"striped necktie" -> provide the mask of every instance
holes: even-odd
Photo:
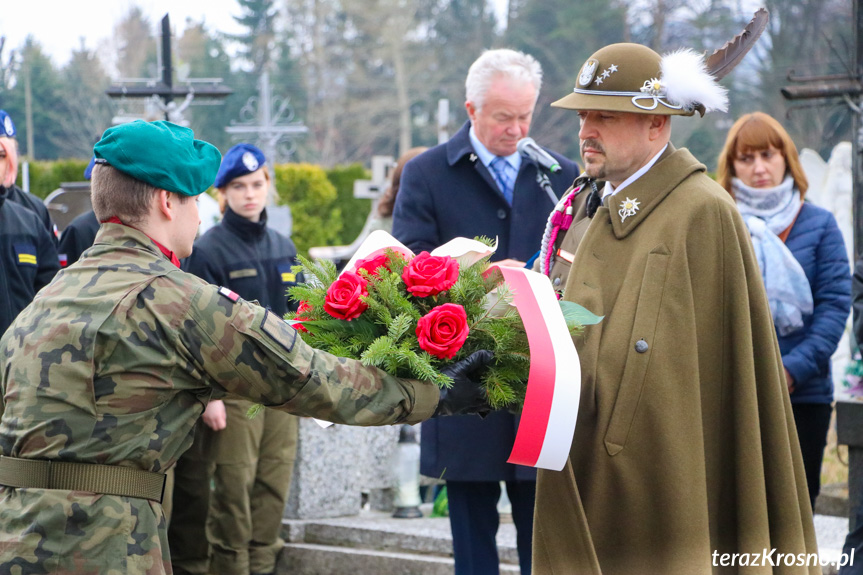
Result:
[[[514,170],[509,164],[504,157],[497,156],[491,161],[490,166],[495,175],[495,178],[507,202],[511,205],[513,200],[513,190],[514,178],[512,174]]]

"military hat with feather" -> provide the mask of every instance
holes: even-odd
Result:
[[[650,48],[638,44],[624,43],[609,45],[595,52],[581,67],[572,93],[550,104],[555,107],[579,110],[594,110],[667,115],[693,115],[697,110],[701,115],[712,110],[727,111],[727,89],[719,85],[718,81],[734,68],[754,44],[768,23],[768,12],[762,8],[740,34],[706,58],[690,49],[682,49],[661,56]]]

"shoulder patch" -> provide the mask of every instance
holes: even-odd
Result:
[[[226,298],[235,303],[239,300],[240,296],[235,292],[225,287],[219,287],[219,294]]]
[[[292,262],[284,262],[277,265],[277,270],[282,284],[296,283],[297,280],[296,275],[292,270]]]
[[[287,351],[291,352],[294,346],[297,335],[297,331],[284,320],[275,315],[268,308],[261,323],[261,330],[269,336]]]
[[[24,266],[38,267],[35,245],[30,243],[16,243],[14,246],[16,257],[16,264]]]

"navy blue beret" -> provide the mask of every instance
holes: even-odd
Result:
[[[226,152],[223,158],[214,182],[214,187],[221,188],[234,179],[256,171],[265,165],[266,161],[264,154],[259,148],[247,143],[241,143],[234,146]]]
[[[15,137],[16,131],[14,124],[10,116],[4,110],[0,110],[0,136]]]
[[[83,175],[86,180],[91,180],[92,173],[95,163],[96,158],[93,156],[88,164],[85,169]]]

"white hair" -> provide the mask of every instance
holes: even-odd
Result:
[[[542,80],[542,71],[541,66],[537,60],[531,56],[511,49],[486,50],[471,66],[465,82],[466,92],[466,100],[472,102],[478,111],[482,108],[488,90],[493,80],[498,76],[504,76],[516,82],[532,83],[538,97]]]

